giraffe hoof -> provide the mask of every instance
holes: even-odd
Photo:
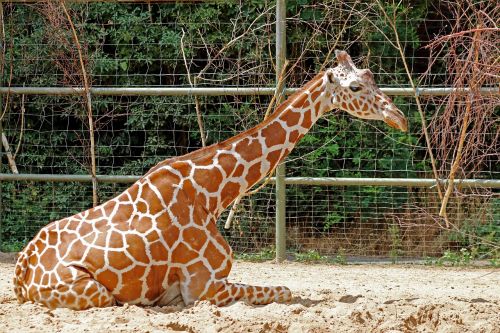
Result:
[[[275,301],[279,303],[288,303],[292,301],[292,294],[290,289],[286,287],[283,287],[277,295],[277,299]]]

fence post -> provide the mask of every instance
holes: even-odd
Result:
[[[281,163],[276,169],[276,261],[280,262],[286,259],[286,205],[285,164]],[[277,0],[276,7],[276,77],[278,81],[285,62],[286,56],[286,0]],[[275,96],[284,96],[278,92],[277,92]],[[283,84],[281,89],[285,89],[285,85]],[[282,101],[278,100],[275,102],[279,103]]]

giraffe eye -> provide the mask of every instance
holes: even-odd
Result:
[[[349,87],[352,92],[359,92],[361,89],[362,91],[362,87],[357,85],[350,85]]]

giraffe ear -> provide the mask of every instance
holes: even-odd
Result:
[[[337,59],[339,63],[340,64],[346,67],[350,68],[355,67],[353,62],[351,58],[347,52],[342,50],[335,50],[335,54]]]
[[[360,77],[365,81],[373,82],[374,81],[374,77],[372,72],[368,69],[362,69],[360,72]]]

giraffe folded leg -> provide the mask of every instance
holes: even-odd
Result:
[[[212,241],[206,245],[203,255],[208,259],[202,260],[195,260],[190,264],[182,268],[179,276],[180,286],[180,292],[186,305],[191,304],[197,300],[207,300],[217,305],[223,306],[239,300],[243,300],[251,304],[259,305],[275,302],[290,302],[292,298],[291,290],[286,287],[280,286],[276,287],[264,287],[228,282],[227,278],[230,272],[232,265],[232,252],[230,247],[217,230],[215,225],[215,221],[213,221]]]
[[[290,289],[284,286],[266,287],[247,285],[246,284],[230,283],[226,282],[213,298],[213,302],[217,305],[221,306],[229,304],[239,300],[243,300],[251,304],[260,305],[268,304],[274,302],[284,303],[292,301],[292,295]]]
[[[286,287],[281,286],[275,287],[264,287],[235,283],[231,283],[227,281],[227,274],[230,268],[230,263],[226,268],[226,270],[212,275],[212,270],[205,266],[201,261],[189,266],[184,274],[180,276],[180,292],[186,305],[192,304],[195,300],[208,300],[216,305],[223,306],[239,300],[243,300],[249,303],[258,305],[267,304],[274,302],[290,302],[292,298],[291,290]]]
[[[94,307],[106,307],[116,304],[115,298],[102,284],[92,278],[90,274],[81,268],[59,264],[56,269],[42,274],[36,268],[32,271],[33,277],[29,279],[29,283],[24,286],[26,293],[25,301],[30,301],[40,303],[51,309],[62,307],[78,310],[82,310]]]

